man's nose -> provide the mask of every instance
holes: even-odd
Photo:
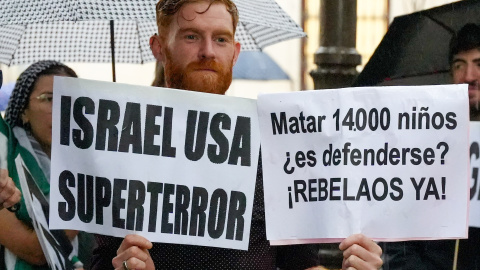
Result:
[[[198,56],[202,59],[206,59],[206,58],[210,59],[211,58],[215,58],[214,42],[210,39],[204,39],[201,46],[199,53],[200,55]]]

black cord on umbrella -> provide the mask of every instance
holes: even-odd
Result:
[[[110,26],[111,44],[112,64],[112,81],[115,82],[116,82],[115,65],[115,51],[114,34],[114,21],[112,20],[110,20]]]

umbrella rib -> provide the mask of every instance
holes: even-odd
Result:
[[[426,14],[423,14],[425,17],[431,20],[439,25],[452,34],[455,34],[455,31],[442,22],[436,19],[425,13]]]
[[[138,36],[137,42],[138,40],[138,46],[140,54],[141,64],[144,64],[143,53],[140,40],[139,22],[137,19],[135,26],[136,24],[137,38]]]
[[[288,31],[288,34],[274,35],[278,38],[277,40],[267,39],[264,41],[260,42],[255,35],[251,34],[252,33],[249,34],[249,31],[253,28],[260,26],[261,27],[268,27],[270,28],[268,32],[271,33],[272,31],[271,29],[283,31],[284,29],[281,28],[276,26],[266,24],[256,23],[248,23],[255,26],[252,26],[248,27],[248,24],[244,22],[238,22],[242,24],[243,28],[243,30],[247,33],[245,34],[250,35],[251,39],[256,47],[261,51],[266,47],[272,44],[292,39],[299,37],[303,37],[307,36],[305,32],[296,30],[294,31]]]
[[[254,36],[251,36],[251,40],[252,40],[254,45],[256,45],[254,46],[260,50],[258,51],[263,51],[263,47],[260,46],[258,41],[257,40]]]
[[[17,41],[17,46],[16,46],[12,55],[10,61],[8,65],[10,67],[14,60],[17,52],[20,46],[19,47],[20,43],[20,42],[24,35],[26,34],[27,30],[27,25],[23,25],[24,29],[24,31],[22,35],[20,35],[19,39]]]

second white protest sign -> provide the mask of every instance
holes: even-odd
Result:
[[[280,244],[287,240],[299,243],[311,241],[320,242],[332,242],[355,233],[361,233],[378,240],[455,238],[466,237],[467,228],[469,161],[468,148],[468,97],[465,85],[441,86],[357,88],[260,95],[258,101],[258,107],[262,144],[267,230],[267,238],[274,244]]]

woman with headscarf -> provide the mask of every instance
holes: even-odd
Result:
[[[21,156],[43,194],[48,198],[49,191],[51,142],[52,134],[52,112],[53,84],[54,76],[78,77],[72,69],[61,63],[54,61],[40,61],[30,66],[20,75],[12,92],[5,114],[5,121],[11,129],[9,141],[9,156]],[[3,260],[6,269],[49,269],[48,265],[39,240],[33,227],[24,202],[23,197],[18,211],[14,213],[9,211],[0,211],[0,244],[4,252],[0,258],[0,264]],[[65,234],[75,247],[80,242],[78,232],[65,230]],[[14,162],[8,161],[9,174],[20,188],[19,181]],[[78,259],[75,251],[70,256],[76,268],[82,269],[83,265]]]

